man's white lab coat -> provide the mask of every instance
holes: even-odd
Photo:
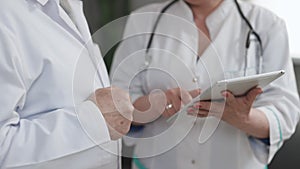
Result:
[[[1,95],[0,102],[0,168],[41,168],[45,169],[62,168],[78,169],[101,168],[115,169],[119,166],[118,154],[120,149],[119,141],[111,141],[105,121],[100,111],[95,104],[86,99],[98,88],[108,87],[110,85],[106,69],[98,47],[90,41],[91,36],[83,14],[82,1],[76,0],[69,0],[71,14],[66,12],[59,4],[59,0],[1,0],[0,13],[0,91]],[[98,74],[95,67],[98,63]]]

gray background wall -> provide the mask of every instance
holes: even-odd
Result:
[[[159,2],[165,0],[85,0],[84,3],[85,11],[92,33],[96,31],[104,25],[109,22],[122,16],[128,15],[130,11],[135,9],[145,4],[152,2]],[[300,127],[298,124],[298,128],[296,132],[289,141],[288,140],[277,154],[269,167],[271,169],[300,168]],[[298,80],[298,88],[299,90],[300,78],[300,58],[295,63],[295,70],[296,76]],[[109,69],[111,62],[112,58],[115,47],[105,56],[105,61]],[[130,164],[130,159],[123,158],[123,162],[124,166],[123,169],[129,168]],[[132,149],[129,147],[124,147],[124,151],[129,151]],[[109,37],[109,35],[103,40],[108,40],[114,37]]]

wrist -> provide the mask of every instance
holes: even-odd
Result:
[[[250,124],[251,122],[251,120],[252,116],[251,118],[252,109],[249,110],[251,111],[244,113],[246,112],[240,113],[242,112],[237,113],[233,113],[231,112],[227,113],[225,112],[222,117],[222,120],[237,128],[242,128]]]
[[[248,118],[244,119],[243,123],[245,124],[240,126],[242,127],[240,129],[247,133],[247,134],[257,138],[259,139],[264,138],[268,138],[269,136],[269,125],[267,120],[266,117],[263,112],[257,109],[253,108],[252,108],[249,113],[249,114]]]

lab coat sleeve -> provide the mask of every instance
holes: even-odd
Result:
[[[0,168],[12,168],[33,165],[45,162],[49,162],[53,160],[59,160],[61,165],[68,166],[63,157],[82,152],[98,145],[106,143],[110,140],[107,127],[104,119],[96,105],[89,101],[85,101],[77,107],[59,108],[45,112],[36,112],[34,116],[26,117],[20,113],[26,102],[26,94],[30,87],[28,81],[29,75],[25,73],[26,65],[22,65],[21,53],[16,44],[15,37],[9,30],[1,25],[0,30],[0,91],[1,95],[0,100]],[[79,155],[77,159],[73,159],[74,164],[82,165],[82,160]],[[94,154],[85,153],[86,156]],[[87,166],[82,166],[82,168],[87,168]],[[34,168],[33,166],[28,168]]]
[[[284,141],[290,138],[295,131],[299,118],[299,99],[293,67],[292,61],[289,55],[289,49],[287,32],[285,24],[282,20],[278,19],[272,26],[272,27],[261,34],[264,49],[263,62],[263,72],[267,72],[284,69],[286,73],[283,77],[271,83],[268,87],[264,89],[264,93],[258,98],[255,104],[266,116],[269,122],[270,134],[269,132],[270,146],[264,145],[267,151],[264,158],[260,153],[257,148],[252,148],[261,162],[270,163],[275,154],[283,144]],[[255,145],[259,147],[259,144]]]

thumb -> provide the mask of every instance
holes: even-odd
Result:
[[[253,88],[255,89],[251,89],[246,96],[247,100],[252,103],[253,101],[254,103],[254,101],[258,95],[262,93],[262,89],[260,88]]]
[[[194,98],[198,96],[199,94],[200,96],[201,90],[201,89],[197,89],[189,91],[189,93],[193,99]]]
[[[181,89],[180,95],[181,97],[181,101],[184,103],[182,104],[186,104],[192,101],[192,97],[190,93],[188,91]]]

